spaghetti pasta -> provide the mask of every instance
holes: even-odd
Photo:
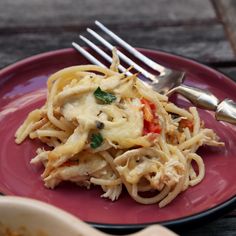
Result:
[[[38,139],[52,148],[48,150],[39,148],[35,157],[31,160],[31,164],[42,163],[45,167],[42,177],[46,187],[53,188],[63,181],[70,181],[89,188],[91,184],[101,186],[104,192],[102,196],[114,200],[118,199],[124,187],[135,201],[144,204],[158,203],[159,207],[163,207],[171,202],[181,192],[201,182],[204,177],[205,169],[203,160],[196,152],[200,146],[205,145],[220,146],[225,145],[219,139],[213,130],[205,128],[199,116],[196,108],[183,109],[168,101],[167,97],[156,92],[149,88],[138,79],[136,75],[128,76],[118,72],[117,68],[119,61],[116,56],[110,69],[108,69],[93,65],[73,66],[59,71],[51,76],[47,81],[48,90],[46,103],[42,107],[31,112],[15,134],[17,144],[21,143],[28,137],[32,139]]]

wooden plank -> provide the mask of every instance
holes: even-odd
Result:
[[[207,23],[212,21],[216,21],[216,16],[210,0],[178,0],[178,2],[171,0],[134,0],[130,1],[124,0],[118,0],[114,1],[108,0],[56,0],[51,1],[45,0],[0,0],[0,27],[30,27],[34,26],[38,27],[43,26],[43,27],[54,26],[74,25],[78,26],[91,24],[95,19],[100,20],[107,24],[125,24],[130,23],[150,25],[152,22],[160,25],[179,22],[184,22],[188,23],[198,21]]]
[[[204,63],[211,62],[221,62],[234,61],[235,57],[233,52],[228,42],[225,38],[223,27],[219,24],[210,26],[206,25],[198,26],[190,26],[168,27],[149,28],[144,35],[145,30],[141,30],[137,28],[132,29],[128,32],[122,29],[122,27],[116,29],[117,33],[133,45],[137,47],[141,47],[162,50],[173,53],[192,58],[200,61]]]
[[[227,218],[222,218],[208,224],[204,225],[201,226],[191,230],[186,230],[180,233],[181,236],[210,236],[208,235],[217,236],[229,236],[236,235],[236,218],[234,217],[225,217]]]
[[[231,42],[233,48],[236,54],[236,1],[234,0],[213,0],[214,4],[219,15],[225,26],[225,29]]]
[[[225,39],[224,32],[221,25],[213,25],[211,26],[200,26],[158,27],[142,28],[124,27],[120,26],[114,28],[114,31],[134,46],[158,50],[162,50],[188,57],[198,60],[204,63],[218,63],[235,61],[235,57],[229,44]],[[58,29],[58,31],[51,32],[19,33],[4,34],[0,38],[0,67],[3,67],[17,60],[36,54],[43,52],[67,47],[71,47],[71,42],[74,41],[81,42],[78,37],[78,34],[85,31],[79,29],[75,32]]]

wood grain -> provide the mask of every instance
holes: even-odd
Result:
[[[217,11],[218,11],[219,16],[223,22],[225,26],[225,29],[229,38],[230,41],[235,52],[236,54],[236,1],[234,0],[215,0],[213,1]]]
[[[235,61],[235,57],[229,43],[225,38],[224,31],[221,25],[217,24],[216,25],[206,26],[197,26],[193,27],[189,26],[170,27],[153,27],[145,28],[141,27],[137,28],[131,27],[124,27],[120,26],[115,28],[111,27],[115,32],[134,46],[158,50],[162,50],[195,59],[205,63],[217,63]],[[78,37],[79,33],[88,36],[84,31],[84,29],[76,28],[76,30],[72,29],[63,30],[58,28],[50,32],[37,30],[36,32],[28,32],[16,33],[12,32],[0,36],[0,68],[26,57],[36,54],[66,47],[71,47],[71,41],[81,42]]]
[[[166,51],[195,59],[205,63],[218,63],[235,61],[235,56],[230,44],[227,39],[222,25],[219,21],[210,0],[179,0],[177,5],[175,1],[167,0],[146,0],[144,5],[143,0],[134,0],[130,1],[122,0],[113,1],[107,0],[66,0],[52,0],[54,1],[43,0],[39,1],[35,0],[1,0],[0,5],[0,68],[26,57],[43,52],[71,46],[71,40],[79,41],[77,37],[79,33],[84,33],[87,25],[94,26],[93,20],[97,19],[103,22],[122,37],[134,46]]]
[[[209,0],[178,0],[178,4],[172,0],[133,0],[129,1],[125,0],[115,0],[117,1],[105,0],[54,0],[51,1],[47,0],[0,0],[0,7],[1,11],[0,18],[0,27],[11,27],[22,26],[27,27],[38,26],[42,26],[46,27],[51,26],[56,26],[73,25],[78,26],[91,24],[95,19],[100,20],[107,24],[115,24],[124,25],[132,23],[145,25],[153,23],[162,24],[176,23],[177,22],[202,21],[207,22],[216,20],[216,15]]]

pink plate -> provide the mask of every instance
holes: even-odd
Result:
[[[214,129],[221,139],[226,144],[224,148],[203,147],[198,151],[204,160],[206,167],[206,177],[200,184],[187,190],[181,194],[169,205],[160,210],[157,205],[142,205],[133,201],[124,191],[119,200],[114,202],[100,197],[102,193],[101,189],[94,188],[87,190],[65,182],[54,190],[45,188],[40,178],[43,168],[30,165],[30,159],[34,157],[36,148],[40,146],[39,142],[27,140],[22,145],[16,145],[14,141],[14,133],[25,118],[28,112],[37,107],[41,106],[45,100],[46,92],[46,82],[49,75],[65,67],[88,63],[80,54],[71,49],[63,49],[34,56],[19,62],[0,71],[0,138],[1,142],[0,157],[0,191],[4,194],[29,197],[50,203],[71,213],[83,220],[103,229],[139,229],[149,224],[158,222],[168,226],[190,223],[206,217],[221,213],[235,205],[236,199],[236,170],[236,144],[236,126],[221,122],[217,122],[214,118],[214,113],[199,109],[200,114],[207,127]],[[170,54],[142,49],[143,53],[164,65],[187,72],[186,84],[210,90],[220,99],[230,98],[236,101],[236,84],[222,74],[194,61]],[[179,98],[175,101],[179,104],[189,105],[185,100]]]

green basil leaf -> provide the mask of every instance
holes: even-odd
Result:
[[[116,100],[116,96],[110,93],[108,93],[104,91],[103,92],[99,86],[95,91],[94,94],[95,97],[99,100],[106,104],[109,104]]]
[[[100,146],[101,146],[102,142],[103,142],[103,138],[101,134],[99,133],[95,133],[97,134],[92,134],[91,139],[90,147],[94,149]]]

